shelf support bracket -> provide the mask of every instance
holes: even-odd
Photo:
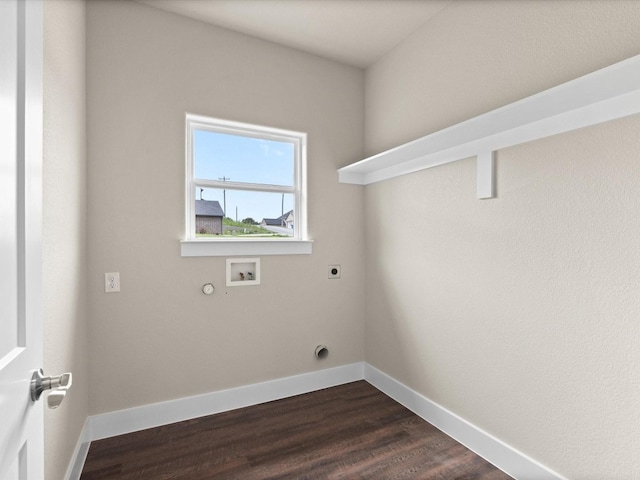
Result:
[[[487,152],[483,152],[477,155],[477,199],[487,199],[496,197],[495,180],[495,151],[489,151]]]

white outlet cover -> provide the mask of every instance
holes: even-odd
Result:
[[[105,293],[111,293],[120,292],[120,279],[119,272],[111,272],[109,273],[105,273]]]

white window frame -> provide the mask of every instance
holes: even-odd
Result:
[[[312,241],[307,238],[306,151],[307,133],[298,132],[214,118],[187,113],[186,116],[185,235],[181,243],[181,256],[269,255],[286,254],[310,254],[312,250]],[[196,188],[214,188],[230,190],[246,190],[263,192],[292,194],[294,198],[294,212],[295,217],[293,237],[255,238],[196,238],[195,233],[195,212]],[[195,164],[193,156],[193,139],[195,130],[201,130],[290,143],[294,145],[294,183],[292,187],[287,186],[201,179],[195,178]]]

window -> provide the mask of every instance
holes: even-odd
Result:
[[[210,118],[188,114],[186,118],[186,233],[182,248],[182,255],[209,255],[311,253],[311,245],[306,236],[306,180],[305,176],[306,134]]]

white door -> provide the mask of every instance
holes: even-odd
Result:
[[[42,366],[42,256],[41,252],[42,152],[42,0],[0,0],[0,480],[40,480],[44,479],[43,462],[43,402],[32,402],[30,398],[30,385],[33,372]]]

